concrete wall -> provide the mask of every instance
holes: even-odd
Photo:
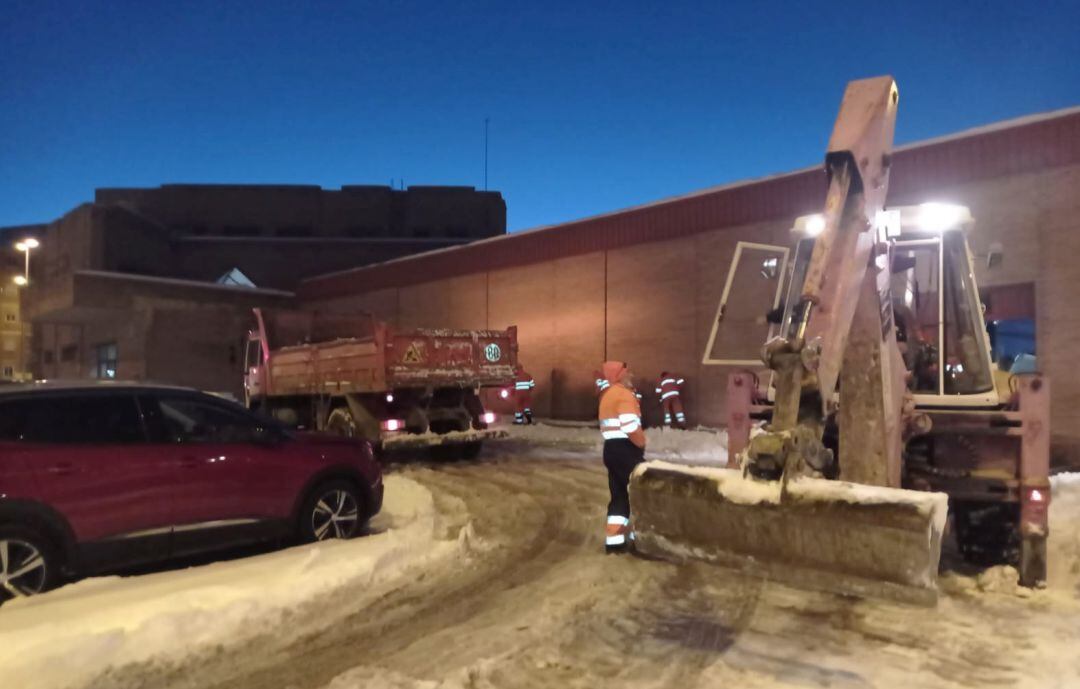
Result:
[[[627,360],[645,382],[646,392],[663,369],[676,370],[687,378],[686,400],[691,423],[718,425],[725,421],[725,378],[733,368],[700,363],[737,241],[790,246],[789,219],[767,223],[721,228],[676,240],[629,246],[625,248],[368,293],[316,303],[317,307],[338,310],[365,309],[400,326],[518,326],[522,361],[538,382],[534,405],[540,415],[588,419],[595,411],[591,372],[606,358]],[[941,189],[933,198],[889,199],[895,205],[937,200],[969,205],[977,221],[970,239],[980,287],[1035,283],[1040,367],[1052,378],[1053,427],[1060,440],[1080,444],[1080,378],[1074,374],[1080,337],[1080,169],[1076,166]],[[991,269],[985,264],[990,245],[996,242],[1004,247],[1003,261]],[[656,407],[648,402],[646,411],[655,421]],[[760,335],[745,344],[754,352]]]

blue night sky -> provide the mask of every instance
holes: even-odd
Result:
[[[901,91],[898,144],[1017,116],[1080,104],[1080,2],[790,3],[653,3],[373,2],[69,2],[0,0],[0,225],[48,221],[91,197],[96,186],[152,186],[172,182],[348,184],[379,183],[483,185],[483,120],[490,116],[490,187],[505,194],[511,230],[574,219],[735,180],[795,169],[820,162],[846,80],[891,72]]]

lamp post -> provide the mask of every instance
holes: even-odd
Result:
[[[30,254],[32,250],[37,248],[41,245],[36,238],[30,237],[15,244],[16,250],[23,252],[25,256],[25,267],[24,278],[22,282],[16,281],[19,285],[28,285],[30,276],[29,270],[30,260]]]
[[[15,244],[15,249],[24,253],[24,275],[14,277],[15,284],[21,287],[28,287],[30,280],[30,252],[39,247],[41,243],[35,238],[29,237]],[[29,368],[26,353],[26,340],[27,336],[26,329],[24,299],[20,299],[20,306],[19,364],[24,375]]]

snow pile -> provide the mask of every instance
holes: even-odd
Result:
[[[1049,512],[1048,563],[1048,586],[1053,589],[1059,589],[1070,592],[1075,598],[1080,599],[1080,471],[1058,475],[1051,477],[1052,494]]]
[[[496,666],[496,658],[482,661],[474,666],[465,668],[445,678],[438,680],[417,679],[392,670],[362,666],[350,670],[334,678],[324,689],[495,689],[498,685],[492,681],[491,676]]]
[[[702,465],[725,466],[727,462],[727,432],[701,428],[686,430],[658,428],[645,428],[647,444],[646,458]],[[552,448],[581,453],[586,452],[595,453],[598,457],[602,451],[603,440],[595,423],[551,422],[542,421],[529,425],[508,425],[499,428],[508,433],[510,439],[541,448]]]
[[[350,541],[330,541],[207,566],[126,578],[116,576],[85,580],[37,597],[13,601],[0,608],[0,686],[43,689],[85,683],[110,666],[187,655],[207,645],[234,643],[282,625],[287,615],[305,603],[342,589],[355,590],[357,604],[373,585],[408,577],[413,569],[461,554],[468,544],[467,532],[456,541],[439,539],[439,518],[432,494],[417,482],[402,477],[388,476],[384,511],[371,522],[375,534]]]

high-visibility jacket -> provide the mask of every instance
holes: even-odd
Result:
[[[645,435],[642,426],[640,405],[633,391],[621,385],[612,385],[601,397],[599,408],[599,416],[601,433],[605,441],[609,440],[628,439],[639,448],[644,448],[646,443]]]
[[[516,392],[527,392],[535,387],[535,381],[531,375],[524,371],[521,371],[516,374],[514,388]]]
[[[681,377],[670,373],[664,373],[662,378],[655,389],[656,394],[659,396],[661,402],[680,395],[685,380]]]
[[[605,391],[610,387],[610,382],[606,379],[599,373],[594,371],[595,379],[595,386],[597,394],[601,394]]]

